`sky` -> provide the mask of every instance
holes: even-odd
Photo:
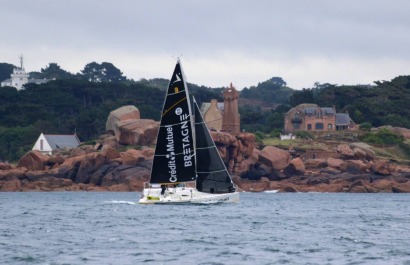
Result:
[[[90,62],[110,62],[120,69],[126,77],[135,80],[157,78],[170,78],[177,58],[181,60],[188,82],[211,87],[227,87],[232,82],[238,90],[256,85],[273,77],[280,77],[293,89],[312,88],[316,82],[342,85],[371,84],[375,81],[392,79],[397,76],[410,74],[410,0],[346,0],[342,1],[320,0],[156,0],[71,0],[67,1],[45,0],[0,0],[1,13],[0,18],[0,61],[19,66],[19,56],[23,54],[25,71],[39,71],[50,63],[57,63],[63,69],[77,74]]]

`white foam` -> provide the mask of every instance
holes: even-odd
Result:
[[[137,202],[127,201],[120,201],[115,200],[111,201],[105,201],[105,203],[118,204],[124,204],[135,205],[136,203]]]
[[[277,190],[268,190],[264,191],[264,193],[276,193],[279,191]]]

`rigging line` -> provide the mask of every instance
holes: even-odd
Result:
[[[167,154],[156,154],[153,156],[163,157],[169,155]],[[191,155],[189,154],[179,153],[175,153],[174,156],[183,155]],[[191,156],[191,157],[195,156],[195,154],[194,152]]]
[[[222,170],[218,170],[207,172],[198,172],[196,173],[206,174],[220,172],[226,172],[226,170],[224,169]]]
[[[173,108],[177,105],[184,100],[186,100],[186,97],[183,98],[177,102],[168,109],[162,114],[162,118],[167,113]]]
[[[179,91],[174,93],[169,93],[168,96],[177,94],[185,92],[185,90],[181,90],[183,91]]]
[[[224,118],[218,118],[220,119],[211,120],[213,121],[208,121],[208,123],[210,123],[216,121],[222,120]],[[204,121],[202,122],[197,122],[199,123],[195,122],[195,124],[207,123]]]
[[[181,123],[170,124],[166,125],[162,125],[159,127],[166,127],[178,125],[182,124],[184,122],[180,122]],[[188,117],[190,116],[189,114]]]
[[[200,150],[207,149],[216,148],[216,147],[214,144],[213,146],[203,147],[196,147],[197,151],[199,148]]]

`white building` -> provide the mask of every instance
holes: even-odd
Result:
[[[20,67],[14,68],[10,79],[7,79],[1,82],[1,87],[8,86],[14,87],[18,90],[21,90],[25,84],[30,83],[40,84],[48,82],[48,80],[46,79],[40,79],[30,78],[28,73],[26,73],[25,69],[23,66],[23,56],[21,56],[20,59]]]
[[[67,148],[69,149],[77,147],[80,143],[80,142],[76,134],[72,135],[46,135],[42,133],[41,134],[32,149],[33,150],[37,150],[44,154],[46,154],[51,155],[54,150],[62,148]]]

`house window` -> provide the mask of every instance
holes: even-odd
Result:
[[[40,140],[40,149],[41,151],[44,150],[43,141],[45,140]]]
[[[328,124],[328,130],[332,130],[332,124]]]
[[[316,123],[315,126],[315,130],[323,130],[323,126],[324,128],[323,123]]]
[[[310,124],[307,125],[307,130],[312,130],[312,125]]]

